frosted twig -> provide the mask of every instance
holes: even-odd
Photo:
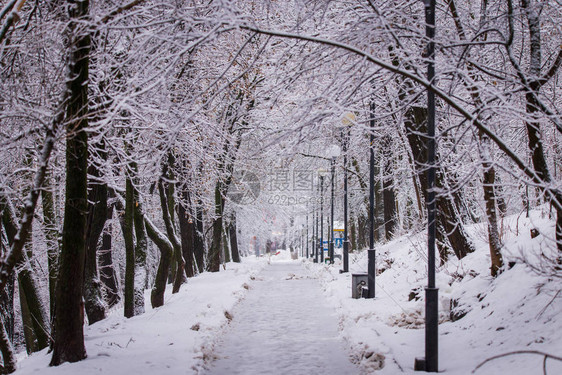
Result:
[[[505,353],[490,357],[479,364],[471,373],[474,373],[485,364],[493,360],[512,355],[521,354],[536,354],[544,356],[543,369],[543,373],[546,375],[546,358],[552,358],[559,361],[562,361],[562,357],[560,357],[547,353],[541,351],[533,350],[519,350]]]

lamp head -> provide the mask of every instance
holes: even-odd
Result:
[[[342,117],[342,125],[347,126],[352,126],[356,121],[356,115],[352,112],[346,112]]]
[[[326,156],[332,159],[332,160],[336,158],[341,155],[341,150],[339,146],[335,144],[331,145],[330,145],[326,151]]]

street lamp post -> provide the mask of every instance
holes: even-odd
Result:
[[[331,165],[331,182],[330,180],[331,188],[330,214],[328,225],[328,255],[332,265],[334,261],[334,235],[333,231],[334,219],[334,203],[335,181],[335,163],[338,156],[340,155],[341,151],[339,145],[334,144],[329,147],[327,151],[327,155],[330,159]]]
[[[368,293],[367,298],[375,298],[375,285],[376,263],[376,252],[374,248],[374,138],[375,116],[375,108],[374,97],[370,105],[370,126],[371,130],[370,137],[370,160],[369,195],[369,239],[368,262],[368,279],[367,283]]]
[[[435,193],[434,189],[435,183],[435,102],[434,93],[430,85],[427,91],[428,120],[427,127],[427,138],[428,142],[427,153],[428,164],[427,175],[428,192],[427,196],[428,218],[428,285],[425,289],[425,307],[426,311],[425,324],[425,358],[416,358],[414,369],[429,372],[438,372],[438,289],[435,284],[435,256],[436,216]],[[434,44],[435,30],[435,0],[424,0],[426,28],[426,36],[428,40],[427,53],[428,68],[427,73],[428,82],[433,85],[435,70],[435,48]]]
[[[330,223],[329,228],[330,232],[329,237],[329,253],[330,263],[333,264],[334,262],[334,184],[335,166],[336,156],[332,156],[331,161],[331,206]]]
[[[310,258],[309,257],[309,233],[308,218],[308,214],[307,212],[306,219],[306,259]]]
[[[306,243],[307,239],[305,236],[305,231],[304,224],[301,224],[301,247],[300,256],[304,258],[305,254],[305,249],[304,251],[305,245],[305,241]]]
[[[343,250],[343,269],[339,271],[342,273],[349,272],[349,251],[348,228],[348,182],[347,159],[347,145],[349,137],[349,130],[356,118],[354,112],[350,112],[345,114],[342,120],[343,127],[341,131],[342,146],[344,157],[344,205],[344,227]]]
[[[315,226],[314,245],[313,249],[314,255],[314,263],[318,263],[318,254],[319,256],[318,249],[318,235],[319,231],[318,224],[318,219],[319,213],[316,208],[316,204],[315,206],[315,211],[314,209],[315,215]]]
[[[320,181],[320,238],[319,245],[320,255],[320,259],[321,263],[324,263],[324,259],[323,240],[323,229],[324,225],[323,220],[324,220],[323,215],[323,189],[324,177],[322,174],[320,177],[319,175]]]

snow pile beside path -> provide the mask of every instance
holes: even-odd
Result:
[[[267,264],[267,259],[243,258],[243,264],[230,263],[220,273],[204,273],[190,279],[177,294],[171,294],[171,285],[166,292],[165,306],[154,309],[150,307],[149,290],[145,295],[146,313],[130,319],[124,318],[122,309],[113,312],[107,319],[85,328],[85,339],[88,358],[78,363],[64,364],[58,367],[48,367],[51,355],[45,350],[19,361],[16,374],[20,375],[36,373],[65,375],[114,374],[196,374],[202,371],[213,355],[214,347],[218,340],[221,332],[232,318],[232,309],[244,297],[251,282]]]
[[[268,263],[273,262],[279,262],[284,263],[293,261],[298,259],[298,255],[295,251],[291,251],[288,249],[279,249],[269,252],[271,253],[262,254],[260,258],[267,259]]]
[[[293,253],[292,253],[288,250],[276,250],[278,251],[273,251],[269,257],[270,261],[275,262],[284,262],[291,261],[293,258]]]
[[[540,254],[553,255],[554,222],[542,211],[533,211],[529,219],[517,216],[506,218],[503,223],[504,260],[518,262],[495,279],[489,276],[490,258],[485,225],[475,225],[467,229],[476,244],[476,251],[460,261],[452,258],[437,270],[436,280],[439,291],[440,308],[439,345],[439,369],[449,374],[469,374],[483,361],[494,356],[514,351],[535,350],[562,357],[562,287],[560,270],[557,277],[537,274],[525,262],[531,262],[537,267],[544,267]],[[366,374],[380,369],[379,374],[413,373],[414,357],[424,357],[424,288],[427,284],[426,239],[424,233],[399,238],[377,248],[376,299],[351,299],[351,273],[367,271],[367,251],[350,255],[350,274],[339,274],[339,268],[305,262],[305,266],[319,278],[328,299],[336,308],[340,317],[340,329],[353,354],[353,359]],[[517,354],[493,360],[477,370],[474,374],[496,374],[525,375],[542,373],[543,356],[532,354]],[[548,374],[562,374],[562,363],[549,358],[546,365]],[[531,240],[530,228],[537,228],[541,235]]]

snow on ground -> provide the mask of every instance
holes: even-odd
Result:
[[[545,209],[531,212],[529,220],[522,215],[505,218],[503,224],[504,258],[518,263],[506,270],[496,280],[489,276],[489,251],[485,224],[469,227],[469,233],[476,243],[476,251],[460,261],[454,258],[438,269],[436,277],[440,301],[439,352],[439,370],[449,374],[469,374],[484,360],[493,356],[520,350],[536,350],[562,357],[562,284],[559,270],[557,278],[538,274],[525,265],[522,258],[538,266],[545,266],[537,254],[552,254],[554,226]],[[321,280],[326,297],[339,313],[342,333],[364,372],[369,373],[379,369],[381,374],[413,373],[414,358],[424,356],[424,288],[427,284],[426,235],[418,234],[399,238],[377,248],[377,264],[376,299],[351,299],[351,274],[367,271],[367,252],[352,254],[350,258],[350,274],[339,274],[339,266],[332,267],[308,262],[303,263]],[[479,368],[474,374],[506,374],[515,375],[543,374],[543,356],[532,354],[517,354],[491,361]],[[549,358],[546,364],[547,374],[562,374],[562,363]],[[450,320],[451,299],[456,301],[455,312],[467,312],[464,317],[454,322]],[[531,240],[530,228],[538,228],[541,235]],[[409,302],[409,297],[412,290],[417,296]]]
[[[226,271],[202,274],[192,279],[176,295],[166,294],[166,305],[152,310],[147,298],[147,313],[129,320],[122,317],[122,310],[115,311],[109,318],[85,329],[88,360],[48,369],[49,355],[44,351],[19,361],[17,374],[40,374],[83,375],[104,373],[127,374],[200,374],[220,352],[217,345],[232,317],[232,311],[251,286],[262,278],[261,272],[272,259],[304,265],[306,274],[319,281],[330,310],[335,309],[339,320],[340,335],[347,342],[352,362],[358,364],[363,374],[377,373],[386,374],[413,373],[414,358],[424,356],[424,287],[427,283],[425,233],[401,237],[377,247],[376,299],[351,299],[351,273],[367,271],[367,252],[353,253],[350,258],[350,273],[339,274],[340,265],[331,266],[315,264],[307,260],[290,261],[291,253],[283,251],[269,258],[244,258],[243,264],[229,264]],[[485,225],[475,225],[467,228],[476,245],[476,252],[459,261],[453,257],[437,270],[440,304],[439,349],[439,367],[442,372],[453,375],[469,374],[483,361],[493,356],[520,350],[535,350],[562,357],[562,285],[559,269],[556,277],[535,273],[525,262],[544,268],[544,257],[555,254],[553,243],[554,222],[548,216],[547,207],[531,212],[529,220],[522,215],[505,218],[502,224],[505,260],[517,262],[495,279],[489,276],[489,252]],[[525,375],[542,373],[543,357],[535,354],[519,354],[492,360],[477,370],[474,374],[496,374]],[[292,316],[294,326],[306,331],[316,315]],[[547,374],[562,374],[562,362],[549,359],[546,363]],[[465,316],[455,321],[450,320],[451,300],[457,314]],[[529,232],[534,227],[541,233],[532,239]],[[275,300],[273,305],[282,306],[283,300]]]
[[[213,356],[214,347],[220,335],[231,318],[230,312],[247,292],[248,285],[267,264],[267,259],[250,257],[240,264],[230,263],[220,273],[204,273],[193,278],[183,285],[179,293],[171,295],[171,286],[166,292],[165,305],[155,309],[150,308],[149,290],[145,295],[146,313],[130,319],[124,318],[122,308],[114,311],[107,319],[85,328],[85,339],[88,358],[83,361],[71,364],[67,363],[57,367],[47,367],[51,357],[46,350],[32,355],[19,361],[16,375],[33,374],[83,375],[96,374],[197,374]]]
[[[338,330],[338,321],[336,311],[325,299],[318,281],[310,277],[310,273],[301,266],[300,262],[288,260],[280,261],[273,256],[274,261],[251,285],[251,289],[246,298],[233,311],[234,318],[231,325],[224,335],[224,342],[217,346],[215,354],[219,360],[210,364],[210,375],[260,375],[264,374],[287,375],[356,375],[360,370],[350,362],[348,352]]]

